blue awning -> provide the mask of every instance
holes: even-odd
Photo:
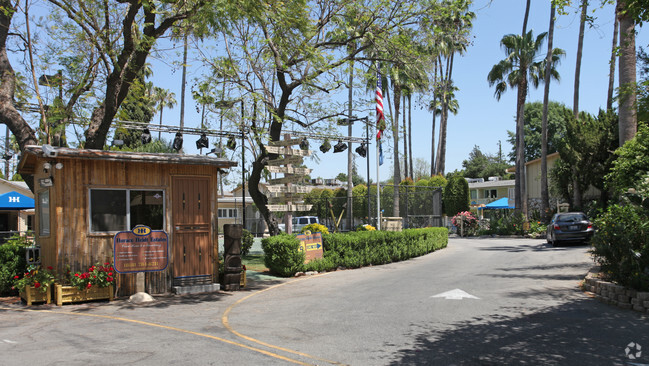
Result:
[[[34,209],[35,205],[34,199],[26,196],[14,191],[0,195],[0,210],[15,210],[30,209]]]
[[[481,209],[514,209],[515,207],[509,205],[509,198],[505,197],[502,198],[485,205],[484,207],[481,207]]]

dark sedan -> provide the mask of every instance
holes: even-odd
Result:
[[[561,242],[575,241],[586,242],[590,240],[594,233],[594,230],[592,222],[590,222],[585,214],[581,212],[569,212],[567,213],[559,213],[555,214],[547,228],[547,241],[554,246],[557,246]]]

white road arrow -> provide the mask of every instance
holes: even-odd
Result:
[[[479,298],[468,293],[460,289],[456,289],[452,290],[435,295],[431,296],[431,298],[444,298],[448,300],[461,300],[465,298],[474,299],[479,299]]]

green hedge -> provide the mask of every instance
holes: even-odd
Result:
[[[2,244],[0,244],[0,294],[7,295],[12,295],[17,293],[17,291],[12,289],[15,275],[22,275],[26,270],[27,266],[25,256],[25,247],[31,244],[28,240],[17,235],[15,235]]]
[[[298,251],[299,242],[295,237],[287,235],[281,235],[265,239],[261,242],[265,253],[265,263],[272,273],[282,276],[291,276],[298,271],[325,271],[334,269],[338,267],[355,268],[370,265],[376,265],[400,261],[426,254],[447,246],[448,240],[448,231],[444,228],[427,228],[423,229],[409,229],[398,232],[374,231],[325,234],[323,238],[324,258],[304,265],[304,254]]]

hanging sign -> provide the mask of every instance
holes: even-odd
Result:
[[[114,238],[114,268],[119,273],[159,271],[166,269],[168,262],[168,236],[166,232],[162,231],[153,231],[149,227],[142,225],[138,225],[131,231],[125,231],[117,233]]]
[[[269,166],[267,168],[270,173],[280,173],[291,174],[308,175],[311,173],[312,169],[307,168],[295,167],[283,166],[285,167],[279,166]]]
[[[311,154],[311,150],[292,149],[288,147],[270,146],[265,146],[266,149],[268,153],[275,154],[279,154],[295,156],[310,156]]]
[[[274,212],[282,212],[303,211],[310,211],[313,205],[311,204],[270,204],[272,205],[267,205],[268,210]]]
[[[305,179],[304,175],[286,175],[286,176],[282,178],[270,179],[268,180],[269,184],[277,184],[296,183],[301,181]]]
[[[295,193],[304,194],[309,193],[312,189],[312,187],[292,185],[293,186],[276,185],[272,185],[274,186],[266,186],[267,191],[271,193]]]
[[[302,156],[287,156],[286,158],[280,159],[269,160],[268,162],[268,166],[276,166],[292,164],[293,165],[298,165],[303,164],[304,160]]]

